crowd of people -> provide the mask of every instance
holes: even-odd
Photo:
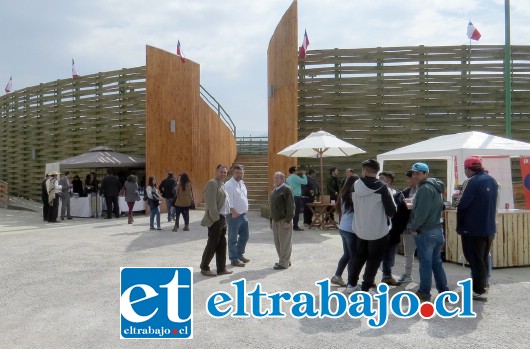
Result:
[[[415,294],[423,301],[431,300],[432,278],[439,293],[449,290],[448,284],[442,261],[442,248],[444,244],[443,217],[445,184],[438,179],[430,177],[429,165],[421,162],[414,163],[404,176],[408,186],[401,191],[392,187],[396,176],[391,172],[381,170],[377,160],[370,159],[362,162],[359,176],[351,168],[345,169],[345,178],[341,181],[338,176],[339,170],[334,167],[330,169],[323,193],[318,184],[315,171],[291,167],[287,178],[283,172],[274,173],[274,188],[270,195],[270,225],[278,258],[273,268],[277,270],[287,270],[291,265],[293,231],[304,231],[298,224],[301,213],[305,227],[310,226],[313,218],[307,204],[316,201],[325,192],[335,203],[343,251],[330,283],[344,287],[346,293],[361,291],[373,292],[377,271],[382,268],[382,282],[395,287],[413,280],[412,271],[415,252],[419,260],[419,288]],[[234,271],[227,268],[227,250],[229,263],[235,267],[244,267],[251,260],[245,257],[246,246],[249,239],[249,224],[247,214],[249,208],[243,165],[235,165],[230,169],[231,178],[225,182],[229,169],[221,164],[216,167],[214,178],[208,181],[204,189],[204,215],[200,224],[208,228],[208,236],[200,265],[201,274],[208,276],[230,274]],[[457,233],[461,236],[464,255],[470,265],[473,282],[473,297],[483,298],[489,289],[490,251],[495,232],[495,217],[499,184],[484,170],[480,158],[470,157],[463,162],[467,179],[457,200]],[[68,170],[60,179],[57,171],[51,171],[42,183],[42,198],[44,205],[44,221],[58,222],[58,201],[62,200],[61,219],[72,219],[69,202],[71,192],[99,193],[106,198],[106,220],[119,215],[118,195],[124,195],[129,208],[128,224],[134,223],[132,211],[135,202],[141,200],[137,177],[131,174],[123,184],[109,171],[99,184],[93,172],[87,176],[84,185],[76,175],[71,182]],[[173,231],[179,231],[180,214],[183,218],[185,231],[189,231],[189,210],[195,206],[190,177],[184,172],[176,178],[170,171],[159,186],[154,176],[149,177],[144,196],[150,209],[150,229],[162,230],[160,206],[164,200],[167,210],[167,222],[174,222]],[[404,273],[396,279],[392,272],[398,247],[402,240],[405,258]],[[209,268],[214,256],[216,263],[216,274]],[[348,274],[346,282],[342,276],[346,269]]]

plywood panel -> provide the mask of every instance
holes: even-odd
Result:
[[[146,112],[147,116],[146,125],[146,168],[147,176],[155,175],[161,182],[169,170],[177,175],[185,171],[190,178],[196,203],[199,204],[203,199],[203,188],[207,181],[213,177],[215,167],[217,163],[225,163],[227,167],[234,161],[236,154],[235,136],[219,117],[200,97],[200,65],[190,60],[181,61],[180,57],[168,52],[151,47],[147,47],[147,95]],[[170,122],[175,121],[175,132],[171,133]]]
[[[297,8],[297,1],[293,2],[278,24],[268,46],[267,56],[268,78],[268,108],[269,164],[268,168],[269,174],[269,189],[271,189],[273,174],[278,171],[282,171],[288,175],[288,168],[297,164],[296,159],[276,154],[286,147],[298,141],[298,108],[297,104],[298,94],[298,51],[297,37],[298,33]]]

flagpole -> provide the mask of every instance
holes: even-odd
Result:
[[[511,114],[512,110],[511,99],[511,54],[510,31],[510,0],[505,0],[505,33],[504,66],[505,90],[505,122],[506,138],[511,138],[511,130],[512,127],[511,122]]]

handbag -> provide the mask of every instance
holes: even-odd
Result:
[[[194,200],[193,191],[191,187],[190,186],[191,192],[191,198],[192,196],[191,200],[190,209],[195,210],[196,208]]]
[[[135,199],[136,201],[140,201],[141,199],[140,195],[136,190],[135,195]]]

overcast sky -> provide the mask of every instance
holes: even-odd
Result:
[[[151,45],[174,53],[179,39],[186,56],[201,65],[201,83],[225,108],[236,124],[239,135],[262,135],[267,133],[267,103],[266,58],[268,43],[282,15],[291,4],[291,0],[98,0],[83,1],[61,0],[0,0],[0,44],[0,79],[2,93],[11,75],[15,90],[71,76],[71,59],[75,58],[77,69],[81,75],[145,65],[145,45]],[[299,0],[299,44],[306,28],[311,43],[308,49],[351,48],[418,45],[461,45],[469,43],[466,34],[467,24],[470,19],[482,34],[480,45],[504,44],[504,0]],[[530,40],[530,0],[511,0],[511,40],[514,45],[528,45]]]

